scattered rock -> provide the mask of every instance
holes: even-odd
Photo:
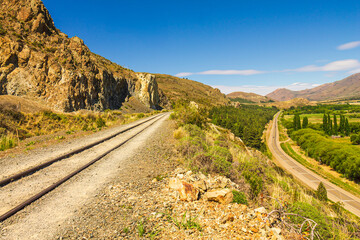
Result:
[[[204,193],[207,189],[206,182],[204,180],[201,180],[194,182],[194,187],[195,187],[200,190],[201,193]]]
[[[205,200],[218,202],[224,204],[228,204],[232,202],[233,200],[233,194],[231,190],[229,189],[223,189],[219,190],[215,190],[209,191],[204,194],[204,198]]]
[[[256,209],[255,208],[254,212],[258,212],[262,214],[266,214],[267,212],[265,208],[263,207],[261,207]]]
[[[194,201],[198,199],[199,192],[200,191],[191,184],[184,181],[182,181],[177,178],[171,178],[169,182],[169,188],[176,190],[179,194],[180,200],[185,201]]]

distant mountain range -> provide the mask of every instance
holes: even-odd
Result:
[[[271,99],[265,96],[257,95],[259,94],[251,93],[242,92],[238,91],[240,92],[233,92],[227,95],[227,97],[234,101],[242,103],[261,103],[270,102],[271,100]]]
[[[307,99],[311,101],[317,101],[330,100],[343,99],[360,98],[360,73],[356,73],[342,80],[331,83],[327,83],[314,88],[298,91],[293,91],[284,88],[278,89],[265,96],[274,100],[279,101],[285,101],[290,100],[296,98],[303,98]]]

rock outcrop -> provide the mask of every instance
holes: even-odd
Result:
[[[2,0],[0,10],[0,94],[7,95],[25,96],[46,101],[52,108],[62,111],[72,111],[80,109],[102,110],[107,109],[117,109],[121,107],[122,103],[132,96],[136,97],[146,106],[153,109],[159,109],[162,105],[166,105],[166,98],[159,89],[154,75],[143,73],[135,73],[91,52],[81,39],[77,37],[70,38],[56,28],[50,14],[40,0]]]

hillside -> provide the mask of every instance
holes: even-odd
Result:
[[[219,89],[215,89],[207,85],[194,81],[180,78],[169,75],[161,74],[155,74],[159,87],[164,93],[171,102],[174,103],[179,100],[187,100],[194,101],[200,104],[205,105],[221,105],[229,103],[229,101],[225,95],[221,93]]]
[[[226,96],[234,101],[239,101],[243,100],[244,102],[249,101],[247,102],[258,103],[263,103],[271,101],[271,99],[265,96],[262,96],[254,93],[238,92],[233,92],[229,94]]]
[[[291,107],[296,107],[312,105],[316,105],[315,103],[303,98],[296,98],[289,100],[285,101],[281,101],[273,102],[265,104],[267,106],[274,106],[280,109],[287,109]]]
[[[41,0],[5,0],[1,2],[0,13],[0,95],[11,95],[22,96],[46,102],[53,109],[64,111],[73,111],[81,109],[99,110],[112,109],[119,109],[131,96],[136,98],[147,108],[159,109],[161,105],[166,103],[166,99],[158,89],[156,80],[153,75],[135,72],[120,66],[102,57],[91,52],[81,39],[77,37],[70,38],[55,27],[53,20]],[[165,101],[161,103],[160,98]]]
[[[331,83],[324,84],[314,88],[300,91],[293,91],[286,89],[278,89],[267,95],[266,96],[272,99],[279,101],[284,101],[289,100],[295,98],[303,98],[307,99],[311,101],[318,101],[339,99],[356,98],[360,98],[360,73],[356,73],[342,80]]]

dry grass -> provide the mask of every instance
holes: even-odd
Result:
[[[180,100],[194,101],[197,103],[205,106],[222,105],[229,103],[229,99],[223,94],[218,90],[214,89],[207,85],[194,81],[180,78],[169,75],[161,74],[155,74],[157,82],[159,87],[165,94],[171,102],[175,103]]]
[[[84,110],[73,113],[56,113],[48,110],[44,110],[40,112],[32,113],[24,113],[13,110],[4,109],[0,107],[0,136],[2,136],[0,142],[0,152],[13,147],[21,140],[21,142],[26,141],[26,139],[36,136],[51,135],[58,133],[63,132],[69,135],[79,132],[95,132],[104,128],[124,124],[158,113],[158,111],[154,111],[150,113],[144,113],[122,114],[119,110],[112,111],[108,110],[104,112],[93,112]],[[66,137],[61,136],[61,140]]]

